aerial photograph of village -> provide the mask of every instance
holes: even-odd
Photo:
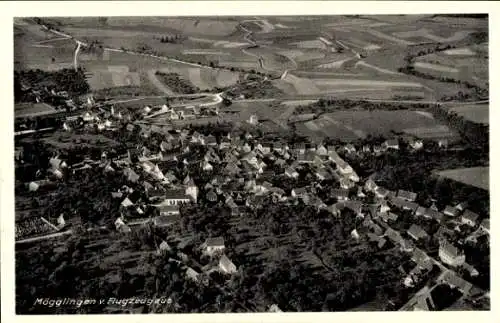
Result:
[[[402,311],[490,311],[489,78],[489,41],[488,14],[456,14],[412,15],[210,16],[14,17],[15,306],[16,314],[111,314]]]

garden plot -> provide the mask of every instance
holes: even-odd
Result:
[[[480,188],[485,190],[489,190],[489,167],[473,167],[471,168],[464,168],[447,170],[438,172],[439,175],[446,178],[472,186]]]

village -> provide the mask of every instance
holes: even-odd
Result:
[[[150,226],[167,229],[178,225],[182,221],[184,205],[198,205],[206,208],[220,204],[230,211],[231,216],[244,217],[246,213],[257,207],[261,199],[270,198],[277,205],[303,204],[337,218],[345,216],[345,210],[354,215],[358,224],[349,234],[356,244],[374,244],[382,250],[390,245],[409,255],[415,264],[412,268],[403,269],[400,284],[415,291],[405,304],[398,307],[402,310],[437,310],[435,293],[444,285],[461,295],[452,302],[478,302],[490,294],[468,281],[482,274],[475,267],[467,262],[463,246],[475,244],[478,239],[489,238],[489,220],[469,210],[463,200],[439,210],[435,205],[420,205],[416,202],[419,193],[402,190],[391,191],[370,177],[361,178],[342,156],[354,157],[361,154],[383,155],[400,149],[401,140],[388,139],[382,145],[357,147],[351,144],[339,146],[266,140],[248,131],[240,136],[228,132],[217,136],[186,128],[174,129],[156,125],[148,126],[142,122],[158,112],[167,115],[169,120],[203,118],[198,108],[190,107],[191,113],[178,112],[166,105],[142,108],[142,118],[132,122],[126,110],[116,111],[112,105],[109,110],[91,108],[95,103],[91,97],[87,101],[88,108],[79,118],[71,117],[62,124],[62,131],[116,132],[120,124],[126,124],[125,129],[146,139],[156,133],[164,139],[156,146],[143,144],[127,149],[126,153],[113,155],[104,150],[97,161],[88,157],[71,165],[64,156],[54,155],[49,158],[46,177],[24,182],[26,194],[34,195],[43,190],[52,190],[69,177],[92,170],[123,179],[123,185],[111,195],[119,204],[112,222],[115,229],[126,234],[138,227]],[[199,253],[187,254],[177,245],[175,256],[171,255],[169,260],[183,265],[186,279],[209,285],[210,272],[217,271],[229,278],[239,274],[241,264],[228,257],[228,247],[223,235],[209,237],[195,248],[205,257],[203,261],[198,257]],[[75,234],[75,218],[63,213],[54,218],[32,217],[16,222],[16,244],[28,244],[44,239],[60,239],[65,236]],[[166,236],[156,241],[158,256],[172,251],[172,239]],[[405,143],[412,154],[426,148],[422,140],[411,140]],[[218,108],[204,108],[203,113],[211,116],[219,114]],[[17,150],[15,163],[23,163],[23,151]],[[251,127],[259,123],[255,115],[245,122]],[[269,304],[268,311],[281,311],[277,304]],[[401,218],[411,218],[411,225],[402,225]],[[443,149],[448,149],[444,140],[438,144]],[[100,229],[89,227],[88,231]],[[190,266],[194,261],[196,269]]]

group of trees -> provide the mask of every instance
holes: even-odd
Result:
[[[424,109],[428,109],[434,106],[433,104],[423,103],[407,103],[403,102],[399,103],[377,102],[372,102],[364,100],[359,100],[339,99],[331,97],[324,98],[321,98],[316,102],[304,106],[300,106],[295,110],[294,114],[310,114],[308,113],[320,114],[326,112],[335,111],[335,109],[348,110],[352,109],[373,111],[378,110],[401,110]]]
[[[176,93],[185,94],[193,94],[199,92],[200,90],[199,88],[194,86],[191,82],[180,77],[178,73],[167,73],[156,71],[156,76],[167,86]]]
[[[160,37],[159,39],[161,43],[172,43],[177,44],[175,43],[180,43],[186,38],[179,34],[174,34],[176,35],[169,35]]]
[[[283,95],[283,91],[274,86],[270,80],[263,80],[258,81],[251,80],[249,81],[239,82],[226,91],[226,94],[232,97],[238,97],[242,95],[248,99],[256,98],[279,97]]]
[[[433,114],[438,120],[443,121],[450,125],[450,127],[458,132],[465,139],[473,145],[478,146],[484,149],[486,153],[489,151],[489,127],[488,125],[476,123],[472,121],[468,120],[463,116],[458,115],[457,113],[440,107],[436,106],[431,109]]]
[[[87,93],[91,89],[86,78],[85,72],[81,67],[77,70],[64,68],[60,70],[51,72],[39,70],[32,70],[14,71],[14,88],[15,102],[34,102],[35,98],[32,94],[33,89],[42,92],[46,92],[47,89],[53,89],[58,92],[61,91],[66,91],[71,96],[75,96]]]

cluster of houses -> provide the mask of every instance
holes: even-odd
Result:
[[[354,154],[358,150],[351,144],[340,147],[299,143],[291,144],[277,140],[265,140],[248,133],[241,137],[228,135],[219,137],[183,130],[164,134],[164,140],[156,147],[139,147],[129,150],[126,158],[110,161],[103,152],[102,171],[121,174],[131,183],[112,193],[112,197],[121,200],[120,213],[115,222],[116,229],[123,232],[131,232],[131,226],[146,223],[159,227],[167,227],[179,222],[181,218],[180,208],[182,204],[197,203],[202,199],[212,203],[222,203],[230,209],[232,215],[239,215],[247,208],[257,208],[261,199],[270,196],[277,203],[302,203],[315,207],[317,211],[326,211],[339,218],[346,208],[362,220],[362,226],[352,231],[352,238],[359,241],[365,239],[384,249],[388,241],[411,254],[416,265],[401,282],[410,288],[424,279],[436,263],[449,268],[453,274],[456,268],[466,269],[472,277],[479,274],[475,268],[466,263],[464,254],[459,242],[451,240],[446,233],[450,225],[455,227],[450,230],[460,232],[462,226],[469,226],[474,231],[464,240],[473,243],[478,237],[489,234],[489,221],[468,209],[464,203],[438,210],[435,206],[425,207],[417,204],[417,193],[404,190],[392,191],[383,187],[370,178],[363,181],[348,163],[338,153]],[[438,257],[439,261],[429,256],[423,245],[434,237],[415,221],[405,232],[394,229],[402,212],[410,212],[413,217],[435,221],[445,228],[437,233],[439,241]],[[207,240],[201,247],[204,253],[218,261],[217,266],[204,269],[205,273],[215,269],[227,274],[237,273],[237,268],[224,253],[225,247],[223,237],[215,237]],[[112,129],[115,122],[127,117],[112,110],[99,117],[87,111],[83,116],[84,121],[101,129]],[[197,167],[212,177],[204,187],[198,187],[190,174],[180,179],[176,177],[175,169],[179,163]],[[146,106],[143,112],[145,117],[161,112],[173,120],[197,116],[200,112],[193,108],[192,113],[182,112],[163,106],[158,112]],[[397,140],[388,140],[379,146],[363,146],[361,152],[372,152],[376,154],[400,148]],[[298,183],[289,193],[282,187],[272,185],[268,178],[277,176],[294,180]],[[62,178],[62,170],[69,167],[56,155],[49,161],[51,173],[57,178]],[[327,191],[336,201],[328,204],[318,197],[317,190]],[[189,266],[185,274],[191,279],[199,281],[202,275]],[[202,158],[191,153],[195,146],[203,146],[206,152]],[[307,185],[299,186],[299,179],[304,172],[312,176]],[[424,148],[421,140],[411,140],[408,145],[416,150]],[[171,249],[163,240],[158,247],[159,251]],[[29,183],[29,190],[36,191],[41,184]],[[77,169],[91,168],[90,163],[85,163]],[[368,195],[374,195],[374,202],[368,202]],[[71,126],[65,123],[64,128],[70,130]],[[150,208],[155,210],[151,216]],[[447,145],[444,140],[440,145]]]

